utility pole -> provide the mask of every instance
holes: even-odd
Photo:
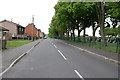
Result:
[[[32,41],[34,41],[34,15],[32,15]]]

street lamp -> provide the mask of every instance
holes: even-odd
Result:
[[[34,41],[34,15],[32,15],[32,41]]]

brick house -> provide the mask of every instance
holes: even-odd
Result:
[[[1,26],[9,30],[9,34],[7,35],[10,37],[7,37],[7,40],[11,40],[13,36],[14,37],[24,37],[25,35],[24,36],[25,28],[24,27],[11,21],[5,20],[4,20],[0,22],[0,26]]]
[[[25,34],[28,36],[34,36],[39,37],[38,29],[34,26],[36,25],[33,26],[33,24],[28,24],[25,28]]]
[[[43,38],[45,36],[44,33],[45,32],[40,32],[40,38]]]
[[[41,29],[38,29],[38,35],[40,39]]]

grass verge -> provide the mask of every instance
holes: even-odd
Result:
[[[101,47],[101,46],[100,42],[95,43],[97,44],[93,43],[81,43],[84,45],[96,48],[98,48],[109,51],[117,53],[117,49],[116,44],[112,43],[111,44],[109,43],[108,42],[106,47]]]
[[[7,41],[7,46],[12,47],[16,47],[26,44],[30,43],[32,41]]]
[[[94,43],[92,42],[87,42],[85,43],[81,42],[77,42],[68,40],[65,41],[73,42],[83,45],[91,47],[97,48],[108,51],[116,53],[119,53],[119,48],[117,48],[116,43],[107,43],[107,46],[103,48],[102,46],[101,48],[101,43],[99,42]]]

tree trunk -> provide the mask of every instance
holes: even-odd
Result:
[[[93,40],[92,38],[94,44],[95,42],[95,26],[92,26],[93,32]]]
[[[80,32],[81,32],[78,28],[78,37],[80,37]]]
[[[105,22],[104,15],[104,6],[103,2],[97,2],[96,5],[97,7],[95,8],[97,8],[98,20],[100,28],[100,32],[102,39],[102,47],[105,47],[106,45],[105,35],[105,31],[104,20]]]
[[[96,31],[94,29],[93,34],[94,39],[95,37],[95,33]]]
[[[67,33],[68,41],[69,39],[69,30]]]
[[[83,35],[83,42],[86,42],[85,39],[86,28],[84,28]]]
[[[104,5],[105,4],[101,3],[101,17],[100,21],[101,19],[100,30],[102,38],[102,46],[105,47],[106,45],[105,33],[105,29],[104,22],[105,21],[104,16]]]
[[[75,33],[74,30],[76,29],[73,29],[73,39],[75,42]]]
[[[71,41],[72,39],[72,31],[71,33]]]

